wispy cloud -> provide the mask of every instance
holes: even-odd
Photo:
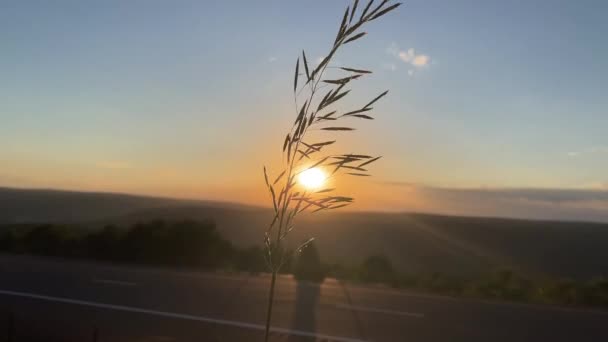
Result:
[[[384,68],[391,71],[395,71],[397,68],[397,66],[393,63],[385,63],[383,64],[383,68]]]
[[[403,209],[416,211],[435,212],[456,215],[490,216],[541,219],[562,220],[608,221],[608,189],[603,182],[591,187],[583,188],[457,188],[428,186],[421,184],[402,182],[384,182],[384,184],[391,187],[394,192],[401,188],[406,198],[415,198],[420,202],[417,206]]]
[[[268,59],[268,62],[271,63],[275,62],[279,59],[278,58],[274,56],[270,56]]]
[[[101,161],[94,164],[97,168],[113,170],[119,170],[132,169],[133,165],[127,162],[123,161]]]
[[[421,69],[430,66],[431,62],[431,58],[429,55],[417,53],[414,48],[410,48],[406,50],[401,50],[396,43],[392,43],[386,50],[388,54],[394,57],[411,66],[412,68],[407,71],[410,76],[414,73],[415,69]]]
[[[577,151],[573,151],[567,152],[567,156],[572,157],[578,157],[586,155],[595,154],[604,154],[608,153],[608,146],[594,146],[596,147],[592,147]]]

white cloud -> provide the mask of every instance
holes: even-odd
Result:
[[[413,69],[409,69],[407,72],[409,76],[413,76],[414,72],[414,70]]]
[[[415,50],[412,48],[411,48],[406,51],[399,51],[397,54],[397,55],[403,62],[407,63],[411,63],[412,61],[415,57]]]
[[[428,65],[430,61],[430,57],[427,55],[418,55],[414,57],[411,63],[413,65],[419,67],[427,66]]]
[[[274,56],[272,56],[268,58],[268,62],[271,63],[272,63],[278,60],[278,58]]]
[[[400,50],[396,43],[392,43],[386,50],[388,54],[395,57],[399,59],[403,62],[417,68],[423,68],[429,66],[431,62],[431,59],[429,55],[417,53],[414,48],[410,48],[407,50]]]

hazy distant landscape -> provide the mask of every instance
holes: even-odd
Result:
[[[337,262],[353,266],[372,254],[385,254],[402,272],[439,272],[458,275],[486,272],[504,268],[512,269],[531,276],[548,275],[585,280],[607,274],[608,264],[608,224],[577,222],[560,222],[447,216],[399,213],[341,212],[303,218],[291,238],[292,245],[309,237],[315,237],[323,261],[329,263]],[[271,210],[235,204],[200,201],[190,201],[116,194],[14,189],[5,188],[0,190],[0,223],[5,229],[16,224],[33,223],[64,223],[77,224],[84,229],[99,228],[106,224],[124,225],[158,219],[173,221],[188,219],[201,221],[214,220],[221,235],[238,246],[248,247],[254,244],[261,246],[261,237],[271,214]]]
[[[130,342],[179,341],[349,342],[412,341],[421,342],[608,341],[608,97],[604,96],[608,71],[608,2],[397,0],[227,1],[20,1],[0,4],[0,330],[0,342]]]

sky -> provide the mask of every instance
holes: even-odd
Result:
[[[314,64],[328,51],[345,7],[351,3],[347,0],[289,1],[57,1],[0,1],[0,186],[121,192],[187,198],[212,199],[262,205],[269,202],[263,186],[262,164],[278,170],[283,138],[295,116],[292,93],[294,63],[303,48]],[[454,214],[608,221],[608,98],[605,94],[608,80],[607,3],[603,1],[528,0],[498,1],[410,0],[394,12],[369,25],[368,35],[337,54],[334,65],[371,69],[375,73],[359,83],[347,103],[355,106],[388,88],[391,93],[375,106],[376,120],[340,137],[344,149],[382,156],[369,179],[344,180],[341,185],[357,199],[356,210],[418,211]]]

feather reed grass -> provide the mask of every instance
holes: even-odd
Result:
[[[272,200],[274,216],[265,233],[264,240],[266,264],[272,275],[267,309],[265,341],[269,340],[269,331],[272,315],[273,298],[277,274],[286,261],[284,241],[295,226],[295,221],[298,215],[307,211],[312,213],[343,208],[353,203],[353,197],[336,195],[337,188],[329,188],[317,190],[300,188],[297,183],[297,178],[302,172],[314,168],[324,168],[332,177],[342,174],[346,176],[363,177],[369,176],[368,167],[382,157],[362,154],[326,154],[327,147],[337,142],[336,137],[314,142],[308,134],[312,129],[336,135],[356,130],[348,124],[348,119],[373,120],[373,106],[389,92],[385,90],[361,107],[342,112],[334,108],[349,95],[351,84],[372,73],[368,70],[341,66],[332,68],[342,73],[338,78],[326,78],[326,72],[338,51],[347,44],[352,44],[368,34],[363,30],[366,25],[399,7],[402,3],[394,3],[388,0],[384,0],[374,4],[375,0],[369,0],[364,7],[355,0],[352,5],[347,7],[341,19],[338,31],[329,51],[319,64],[313,67],[309,62],[304,50],[295,65],[293,90],[296,107],[296,117],[290,130],[286,135],[282,145],[284,160],[283,169],[272,179],[264,166],[264,179]],[[298,253],[315,239],[311,237],[294,250]]]

